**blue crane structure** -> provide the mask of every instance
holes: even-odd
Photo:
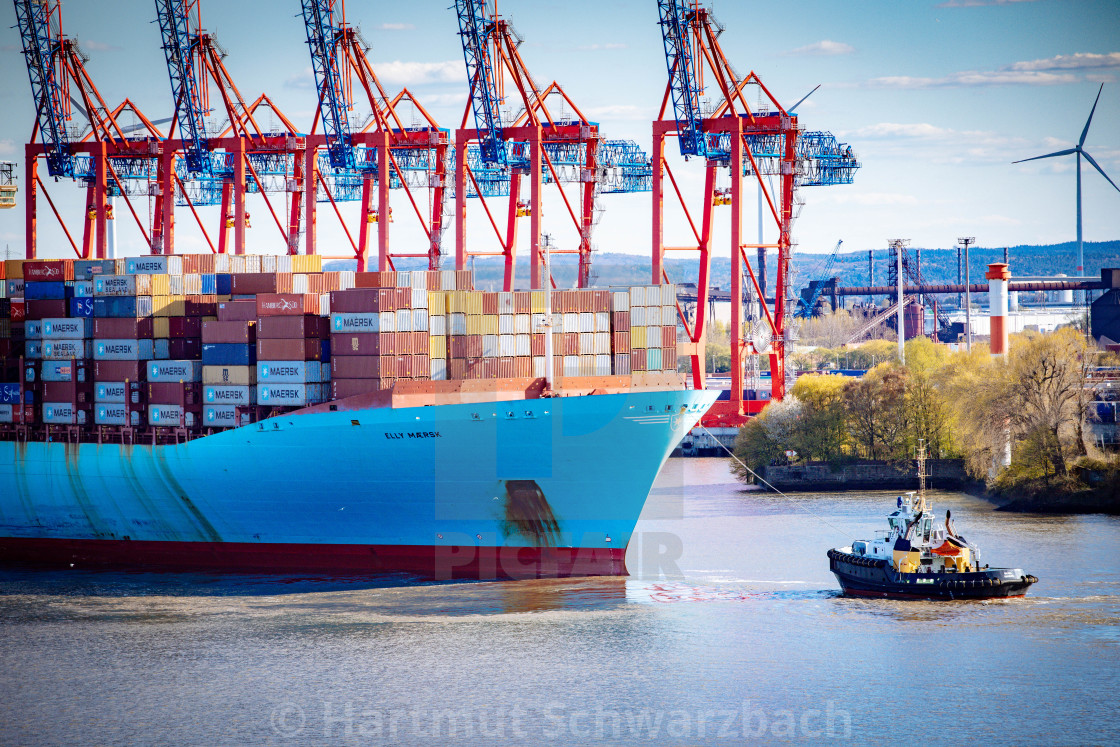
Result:
[[[729,400],[718,402],[702,421],[707,425],[738,426],[761,409],[761,403],[743,397],[747,356],[768,354],[774,400],[785,396],[785,358],[787,318],[792,314],[789,269],[797,187],[850,184],[859,165],[850,148],[826,132],[805,132],[799,125],[795,106],[786,110],[753,71],[742,78],[731,65],[718,40],[724,30],[709,9],[692,0],[657,0],[667,75],[666,87],[658,118],[653,122],[652,183],[653,231],[652,282],[669,282],[664,259],[667,251],[695,251],[699,253],[696,313],[693,321],[680,314],[688,341],[678,347],[690,360],[694,387],[705,388],[705,346],[713,236],[714,207],[730,206],[732,382]],[[665,139],[677,137],[682,157],[702,156],[705,166],[705,186],[701,196],[703,215],[695,221],[666,159]],[[743,177],[756,180],[778,234],[775,242],[750,244],[742,239]],[[746,259],[746,249],[777,249],[776,287],[772,309],[755,272]],[[665,242],[666,176],[690,230],[689,238],[673,246]],[[757,324],[743,325],[744,280],[752,284],[754,296],[762,301],[763,318]],[[718,90],[709,111],[702,111],[706,69]],[[717,189],[717,176],[728,173],[731,188]],[[758,99],[757,107],[748,103],[747,88]]]
[[[556,81],[543,88],[536,84],[518,50],[522,41],[508,20],[498,17],[491,4],[483,0],[457,0],[455,5],[471,95],[455,138],[455,196],[456,266],[463,270],[471,257],[497,255],[505,257],[504,290],[514,289],[518,219],[530,219],[530,287],[539,288],[551,278],[542,278],[541,229],[542,187],[554,185],[578,238],[577,248],[552,248],[552,253],[579,255],[578,288],[590,285],[591,239],[598,194],[645,191],[652,187],[652,168],[648,157],[634,141],[602,139],[598,123],[588,120]],[[500,252],[476,251],[466,245],[467,198],[478,198],[500,246]],[[518,93],[521,111],[516,118],[504,123],[505,80],[510,79]],[[504,231],[499,225],[486,200],[490,197],[507,197]],[[549,105],[550,97],[574,113],[555,116]],[[562,184],[577,184],[581,199],[571,201]],[[529,180],[528,199],[521,199],[522,178]],[[473,114],[474,129],[466,127]]]
[[[365,54],[370,47],[357,29],[346,22],[344,0],[302,0],[304,24],[319,96],[318,112],[307,141],[307,161],[304,167],[307,217],[306,252],[315,253],[315,202],[330,202],[349,239],[360,271],[366,271],[369,261],[370,227],[377,225],[378,270],[395,270],[394,258],[427,258],[429,269],[440,268],[449,134],[439,126],[407,88],[390,98]],[[389,251],[389,234],[392,217],[390,190],[403,190],[429,243],[426,252]],[[356,82],[365,95],[371,110],[371,120],[363,129],[352,132],[347,113],[354,105],[351,93]],[[360,201],[362,210],[356,243],[339,212],[337,202]],[[418,124],[408,124],[398,111],[408,104],[421,116]],[[415,193],[427,190],[426,207]],[[321,120],[324,132],[315,133]]]
[[[110,110],[85,67],[89,59],[73,40],[63,34],[60,0],[14,0],[18,28],[37,116],[29,142],[25,147],[26,210],[25,257],[35,258],[38,247],[38,196],[42,193],[77,257],[106,257],[110,233],[107,221],[114,220],[112,198],[122,196],[145,241],[152,245],[145,223],[130,197],[148,193],[148,182],[155,174],[155,158],[164,136],[128,98]],[[45,159],[50,177],[73,180],[86,188],[86,195],[81,246],[76,241],[38,174],[38,159]],[[84,135],[70,131],[73,104],[88,121],[89,129]],[[117,120],[127,113],[133,115],[142,123],[137,127],[123,128]],[[72,84],[78,97],[70,95]]]
[[[817,315],[817,307],[822,293],[832,279],[832,273],[842,242],[841,238],[837,243],[832,253],[828,256],[823,264],[822,269],[815,273],[816,278],[810,280],[808,286],[801,291],[795,316],[799,318],[808,318]]]

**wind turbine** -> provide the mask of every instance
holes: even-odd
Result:
[[[1012,162],[1019,163],[1047,158],[1076,154],[1077,158],[1077,198],[1076,202],[1077,216],[1076,220],[1078,260],[1077,272],[1078,276],[1082,276],[1084,272],[1082,217],[1082,193],[1081,162],[1082,156],[1119,192],[1119,188],[1083,147],[1103,86],[1102,82],[1095,101],[1079,140],[1075,147],[1039,156]]]

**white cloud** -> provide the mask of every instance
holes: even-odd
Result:
[[[454,60],[439,62],[412,62],[395,60],[397,61],[373,63],[373,67],[381,81],[386,84],[396,86],[411,86],[434,83],[467,82],[462,60]]]
[[[837,132],[837,136],[845,142],[850,142],[858,157],[865,162],[888,159],[911,158],[933,163],[965,164],[970,163],[1006,163],[1029,156],[1031,149],[1039,147],[1036,142],[991,131],[971,130],[957,130],[928,123],[894,123],[886,122],[864,126],[854,130]]]
[[[805,55],[828,56],[854,53],[854,47],[844,43],[827,40],[821,41],[791,50],[786,54],[795,55]]]
[[[396,31],[412,30],[416,28],[413,24],[405,23],[382,23],[377,28],[381,30]]]
[[[1106,54],[1084,53],[1077,53],[1070,55],[1058,55],[1051,58],[1029,61],[1017,62],[1009,66],[1009,70],[1020,71],[1042,71],[1120,68],[1120,51]]]
[[[107,43],[94,40],[80,40],[80,46],[86,50],[102,52],[115,50],[120,48]]]
[[[316,89],[314,76],[312,68],[308,65],[300,73],[287,77],[283,84],[285,88],[296,89]]]
[[[0,155],[14,155],[17,151],[15,142],[11,139],[0,139]]]

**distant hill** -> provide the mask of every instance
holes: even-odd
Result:
[[[1014,275],[1032,275],[1075,274],[1076,246],[1073,242],[1051,245],[1021,245],[1008,248],[1010,268]],[[646,255],[596,252],[593,259],[592,276],[596,286],[645,284],[651,282],[650,258]],[[957,283],[957,249],[923,249],[921,253],[923,277],[930,283]],[[862,286],[868,284],[868,253],[864,250],[839,253],[831,275],[839,277],[843,286]],[[1085,242],[1085,275],[1099,277],[1101,267],[1120,267],[1120,241]],[[795,254],[792,260],[794,287],[799,288],[822,273],[828,254]],[[500,286],[503,268],[502,258],[489,257],[474,259],[475,287],[496,289]],[[982,282],[989,263],[1003,261],[1003,248],[971,247],[970,252],[970,274],[973,283]],[[671,281],[679,283],[696,283],[698,273],[696,260],[670,258],[666,262],[666,271]],[[560,255],[551,262],[558,286],[571,287],[576,279],[577,261],[573,255]],[[718,257],[712,260],[712,285],[724,288],[730,287],[730,258]],[[887,249],[876,249],[873,254],[876,284],[885,284],[889,259]],[[528,258],[519,257],[516,285],[520,288],[528,287]],[[402,260],[397,263],[399,269],[422,269],[427,265],[421,260]],[[354,269],[355,262],[328,262],[329,269]],[[773,253],[768,268],[768,291],[773,291]],[[916,248],[910,247],[911,258],[916,255]]]

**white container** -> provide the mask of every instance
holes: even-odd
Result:
[[[596,312],[595,315],[594,332],[605,332],[609,333],[611,331],[610,324],[610,312]]]
[[[136,427],[140,425],[141,408],[134,408],[130,409],[123,403],[106,403],[98,403],[94,409],[94,422],[98,425],[123,426],[130,423],[126,421],[131,420],[130,425]]]
[[[42,408],[43,423],[48,424],[84,425],[86,421],[86,411],[82,409],[76,409],[72,403],[43,403]]]
[[[92,343],[88,340],[70,340],[66,339],[60,340],[49,339],[43,341],[42,356],[44,360],[58,360],[83,359],[92,357]]]
[[[447,316],[430,316],[428,320],[430,334],[433,336],[443,336],[447,334]]]
[[[516,348],[516,337],[511,334],[499,335],[499,355],[503,357],[512,357],[517,355]]]
[[[247,386],[206,386],[203,393],[205,404],[210,405],[234,405],[249,406],[255,404],[255,387]]]
[[[147,381],[152,383],[201,382],[202,364],[200,360],[161,360],[149,362],[146,368]]]
[[[49,319],[43,319],[43,339],[84,339],[91,336],[93,327],[92,320],[82,317],[75,318]]]
[[[445,359],[430,359],[430,376],[431,380],[447,380],[447,364]]]
[[[503,335],[514,334],[515,322],[515,315],[503,313],[498,316],[498,333]]]
[[[564,313],[562,316],[562,331],[565,333],[579,333],[579,313]]]
[[[396,324],[395,331],[400,332],[409,332],[414,331],[412,324],[413,320],[412,309],[398,309],[396,312]]]
[[[260,399],[260,386],[273,383],[318,383],[321,377],[322,365],[319,361],[308,362],[304,361],[264,361],[257,364],[258,400]]]
[[[630,294],[626,291],[615,291],[611,293],[611,311],[627,311],[631,308],[630,299]]]
[[[217,406],[205,406],[203,412],[203,425],[206,427],[237,427],[237,411],[235,406],[231,405],[219,405]],[[251,421],[246,415],[242,415],[242,424],[246,424]]]
[[[135,387],[135,382],[128,384],[121,382],[99,382],[95,383],[94,398],[95,402],[102,404],[124,404],[127,399],[127,393],[130,387]],[[132,403],[139,403],[140,399],[140,392],[138,388],[133,388],[132,395]]]
[[[499,357],[500,353],[499,336],[495,335],[482,335],[482,353],[483,357]]]
[[[41,365],[40,380],[46,382],[68,382],[73,380],[75,367],[77,369],[78,382],[86,382],[87,368],[82,365],[72,366],[70,360],[44,360]]]
[[[375,333],[381,331],[380,320],[381,315],[377,312],[361,313],[347,313],[337,312],[331,314],[331,331],[336,332],[360,332]]]
[[[92,357],[96,360],[150,360],[153,356],[153,340],[144,338],[139,340],[131,339],[98,339],[94,341]]]
[[[595,331],[595,317],[594,313],[588,312],[581,312],[579,315],[579,333],[589,333]]]
[[[159,274],[182,275],[182,257],[174,255],[154,255],[132,258],[126,258],[124,274],[135,275],[148,275]]]
[[[93,279],[95,296],[128,296],[151,295],[151,285],[150,278],[146,275],[103,275]]]
[[[393,332],[398,331],[396,327],[396,312],[392,311],[383,311],[379,313],[379,324],[381,332]]]
[[[448,333],[452,335],[467,335],[467,318],[465,313],[453,313],[448,316],[449,324]]]
[[[531,356],[531,336],[528,334],[520,334],[515,336],[515,351],[514,355],[524,357]]]
[[[414,309],[428,308],[428,291],[424,288],[417,288],[413,287],[411,293],[411,307]],[[423,277],[422,273],[420,276]]]
[[[156,427],[178,427],[182,425],[186,427],[194,427],[194,414],[191,410],[183,413],[179,405],[148,405],[148,424]]]

